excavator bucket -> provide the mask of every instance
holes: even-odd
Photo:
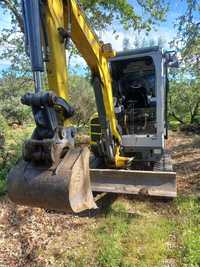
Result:
[[[90,152],[88,148],[76,148],[74,149],[70,149],[66,155],[56,168],[48,168],[41,165],[34,165],[33,163],[22,160],[12,169],[8,176],[8,194],[10,199],[17,204],[42,208],[59,211],[72,211],[77,213],[89,209],[95,209],[96,205],[93,199],[90,182],[89,173],[89,158]]]

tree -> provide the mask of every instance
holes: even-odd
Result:
[[[179,34],[174,42],[176,46],[177,46],[181,48],[182,56],[184,60],[187,64],[189,68],[193,70],[193,75],[195,75],[199,76],[200,74],[200,2],[197,0],[187,0],[187,8],[185,13],[181,16],[179,18],[177,25],[176,25],[178,29]]]
[[[149,40],[149,46],[155,46],[156,44],[155,39],[151,38]]]
[[[28,58],[26,56],[24,49],[24,45],[23,34],[24,30],[23,19],[21,13],[21,1],[17,0],[1,0],[0,3],[0,7],[3,8],[3,9],[5,13],[9,13],[11,18],[11,27],[5,29],[1,31],[0,36],[0,46],[4,48],[0,57],[0,59],[7,59],[10,61],[12,70],[13,69],[20,73],[21,72],[25,72],[30,71],[30,66]]]
[[[2,116],[3,114],[4,119],[10,124],[16,123],[17,124],[21,124],[21,125],[27,122],[32,120],[31,110],[29,107],[22,105],[20,100],[21,96],[28,92],[32,91],[34,87],[33,82],[31,77],[17,77],[16,72],[10,72],[6,74],[4,74],[3,78],[0,79],[0,112]]]
[[[82,77],[75,75],[71,75],[70,78],[70,101],[76,112],[73,118],[73,121],[78,128],[85,128],[89,123],[91,117],[96,111],[95,101],[93,89],[88,80]]]
[[[198,80],[189,80],[185,79],[185,74],[182,74],[182,79],[178,80],[173,80],[171,83],[169,95],[169,115],[172,119],[177,121],[182,124],[192,124],[199,123],[200,121],[200,89],[199,91],[200,85],[200,81]]]
[[[161,36],[160,35],[157,41],[157,44],[159,47],[163,47],[166,42],[166,40]]]
[[[171,87],[169,97],[169,115],[174,119],[178,121],[182,124],[193,124],[198,123],[199,125],[200,119],[200,64],[199,66],[200,57],[200,4],[198,0],[186,0],[187,5],[185,13],[180,16],[177,21],[176,25],[178,32],[177,37],[173,40],[172,45],[181,53],[182,57],[182,65],[180,69],[175,71],[173,70],[171,73],[172,80],[171,83]]]
[[[124,38],[123,41],[123,50],[126,51],[130,49],[131,47],[129,38]]]
[[[141,40],[141,38],[139,38],[139,35],[135,35],[137,36],[134,39],[133,44],[134,48],[141,48],[154,46],[158,45],[158,46],[162,47],[164,46],[164,42],[165,42],[163,38],[163,37],[160,36],[156,41],[155,39],[150,37],[150,38],[144,36]],[[129,44],[131,43],[129,39]]]
[[[153,1],[138,0],[134,1],[141,6],[146,16],[140,16],[136,10],[133,4],[129,4],[126,0],[89,0],[81,0],[80,3],[83,9],[87,15],[94,29],[98,30],[99,29],[105,28],[117,19],[126,29],[130,28],[139,29],[145,29],[150,30],[151,26],[157,21],[163,20],[168,9],[169,5],[168,1],[162,0],[151,0]],[[5,9],[10,11],[14,20],[17,21],[18,25],[23,33],[23,22],[20,9],[20,0],[1,0],[0,6]]]
[[[134,43],[133,41],[134,48],[140,48],[140,42],[139,37],[137,34],[135,38],[134,39]]]
[[[142,48],[144,48],[149,46],[148,41],[146,37],[143,37],[141,41],[140,46]]]

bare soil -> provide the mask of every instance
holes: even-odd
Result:
[[[170,137],[168,141],[168,147],[171,151],[173,161],[174,169],[177,173],[177,187],[179,195],[194,195],[199,196],[200,192],[200,135],[195,135],[189,134],[187,135],[180,132],[176,133],[171,133]]]

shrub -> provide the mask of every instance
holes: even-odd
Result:
[[[31,112],[31,108],[27,106],[21,104],[20,99],[20,97],[10,97],[9,99],[3,100],[0,101],[0,111],[1,113],[8,122],[9,124],[13,124],[14,123],[22,125],[25,122],[30,122],[32,118]]]
[[[0,114],[0,148],[2,148],[5,142],[5,136],[6,132],[8,129],[8,125],[5,118],[4,119],[3,115]]]

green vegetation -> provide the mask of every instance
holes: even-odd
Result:
[[[74,75],[70,75],[70,82],[69,80],[70,88],[70,101],[75,109],[75,114],[73,118],[73,122],[76,126],[78,129],[83,131],[86,130],[88,131],[89,122],[92,115],[96,112],[96,108],[94,94],[93,89],[89,81],[85,78],[80,76]]]
[[[27,92],[29,92],[33,90],[33,82],[31,78],[26,76],[18,77],[16,73],[14,72],[9,72],[4,74],[2,78],[0,80],[0,112],[5,119],[8,124],[16,124],[21,125],[29,123],[32,121],[32,117],[30,108],[21,104],[20,98]]]
[[[148,201],[144,202],[132,201],[122,199],[118,199],[102,221],[97,231],[97,236],[100,243],[99,245],[100,249],[97,255],[99,266],[112,267],[141,267],[146,266],[150,267],[173,266],[197,267],[200,263],[200,239],[199,235],[200,229],[200,202],[195,198],[180,198],[173,203],[167,204],[162,203],[162,209],[161,207],[154,211],[154,205]]]
[[[6,134],[5,135],[4,143],[0,151],[0,195],[4,194],[6,191],[6,177],[8,173],[8,172],[20,157],[21,156],[22,144],[25,139],[29,136],[30,136],[33,129],[33,125],[27,125],[26,128],[17,126],[14,126],[18,128],[14,128],[7,126],[6,128],[5,124],[6,125],[4,122],[4,126],[3,130],[4,130]],[[1,121],[1,127],[2,125],[2,119]]]
[[[162,266],[169,255],[168,243],[170,235],[173,230],[173,224],[169,219],[162,215],[153,212],[148,202],[143,202],[145,203],[135,201],[132,204],[130,200],[119,199],[112,207],[97,231],[97,236],[100,242],[100,250],[97,257],[100,266],[111,267],[128,267],[147,266],[151,267]],[[139,213],[136,213],[138,209]]]
[[[100,266],[110,267],[121,266],[125,266],[122,260],[123,258],[123,238],[128,234],[129,226],[131,222],[131,217],[130,219],[124,204],[119,202],[114,205],[109,209],[105,215],[105,219],[103,221],[100,225],[97,231],[97,237],[99,244],[99,249],[97,255],[97,260]]]
[[[169,266],[178,267],[198,267],[200,263],[199,249],[200,249],[199,229],[200,225],[199,212],[199,203],[197,199],[191,197],[183,198],[167,203],[152,202],[141,200],[126,199],[120,196],[108,209],[95,219],[91,218],[80,228],[66,236],[62,235],[62,244],[58,240],[54,245],[54,250],[51,249],[43,251],[38,251],[38,255],[52,258],[51,266],[90,267],[165,267]],[[65,252],[58,254],[54,251],[61,251],[66,241],[66,246],[71,246],[71,248]],[[78,233],[79,239],[78,244],[74,245]]]
[[[183,264],[183,266],[189,266],[196,267],[200,266],[200,203],[199,199],[192,197],[190,198],[181,198],[177,200],[177,207],[179,212],[177,220],[178,225],[178,229],[179,241],[181,245],[180,248],[181,248],[179,253],[180,261],[182,260]]]
[[[25,92],[30,91],[33,87],[32,81],[26,77],[17,77],[13,74],[6,74],[0,81],[0,149],[0,194],[3,194],[6,190],[6,176],[11,167],[20,157],[23,140],[30,136],[33,129],[33,116],[30,108],[21,104],[20,98]],[[72,75],[70,77],[71,94],[70,97],[70,101],[76,110],[76,114],[73,119],[74,119],[73,124],[82,132],[88,132],[88,125],[90,118],[96,110],[95,105],[93,90],[88,80],[83,77]]]
[[[200,120],[200,93],[199,89],[200,85],[200,80],[198,79],[186,79],[187,73],[182,68],[182,74],[178,71],[179,79],[177,80],[172,80],[170,84],[169,99],[169,115],[171,120],[183,125],[188,125],[199,124]]]

